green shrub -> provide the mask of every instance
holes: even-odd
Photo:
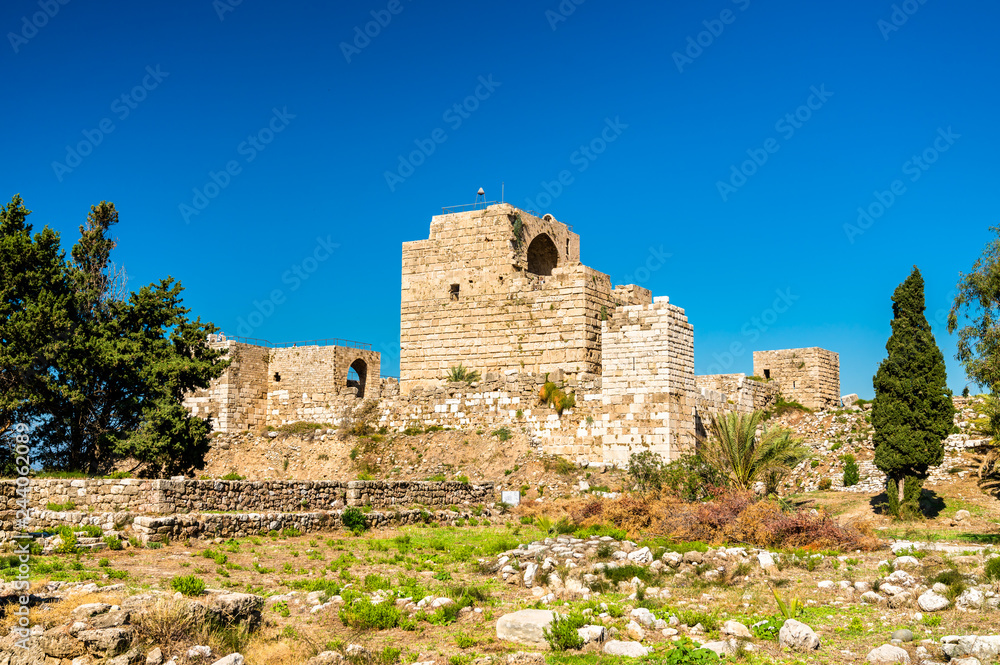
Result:
[[[221,480],[228,481],[241,481],[245,478],[234,471],[221,477]]]
[[[381,630],[390,629],[398,626],[401,614],[399,609],[394,606],[389,600],[375,605],[367,598],[362,597],[344,606],[339,612],[339,617],[345,626],[349,626],[357,630]]]
[[[847,454],[842,457],[844,462],[843,483],[844,487],[849,487],[857,485],[860,481],[860,475],[859,468],[853,455]]]
[[[294,434],[302,434],[311,433],[317,430],[326,427],[322,424],[305,422],[294,422],[285,424],[277,428],[278,433],[289,435]]]
[[[987,580],[995,582],[1000,582],[1000,557],[993,557],[986,562],[984,569],[984,576]]]
[[[50,511],[58,512],[71,511],[76,508],[75,504],[71,501],[66,502],[68,503],[62,504],[54,503],[50,502],[46,504],[46,509]]]
[[[574,612],[568,615],[555,614],[554,619],[550,626],[543,629],[544,636],[553,651],[579,650],[584,644],[584,639],[578,635],[577,630],[587,624],[586,618],[580,613]]]
[[[491,433],[492,436],[497,437],[499,441],[504,442],[509,440],[513,438],[513,435],[508,428],[502,427],[495,430]]]
[[[170,582],[170,586],[176,591],[186,596],[198,596],[203,594],[205,590],[205,583],[200,579],[192,575],[173,577]]]
[[[365,517],[362,511],[356,507],[352,506],[346,508],[342,514],[342,522],[345,527],[354,532],[362,532],[367,530]]]
[[[661,662],[665,665],[714,665],[721,662],[720,658],[715,652],[697,645],[693,643],[690,639],[685,637],[680,641],[674,644],[673,648],[666,652]]]
[[[67,527],[60,527],[59,532],[62,541],[55,549],[55,553],[66,554],[74,554],[77,550],[77,539],[72,530]]]
[[[829,490],[832,486],[832,480],[829,478],[824,478],[819,482],[818,489],[822,491]]]
[[[119,537],[110,535],[106,535],[103,539],[105,543],[109,550],[116,551],[123,549],[123,543]]]

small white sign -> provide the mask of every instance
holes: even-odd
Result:
[[[501,491],[501,499],[502,503],[512,506],[518,506],[520,502],[520,491]]]

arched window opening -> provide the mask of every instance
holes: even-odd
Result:
[[[531,242],[528,247],[527,254],[528,271],[534,274],[542,276],[548,276],[552,274],[552,270],[558,266],[559,257],[557,248],[555,244],[547,234],[542,233],[536,236]]]
[[[353,387],[357,388],[357,398],[364,398],[367,370],[367,365],[365,361],[359,358],[354,361],[348,369],[346,385],[349,387]]]

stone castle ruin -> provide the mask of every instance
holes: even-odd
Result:
[[[609,276],[580,263],[580,236],[548,214],[540,217],[505,203],[433,216],[428,239],[403,243],[402,264],[400,378],[380,378],[380,356],[366,345],[341,342],[280,347],[223,339],[210,342],[228,348],[234,364],[208,389],[189,396],[186,403],[194,414],[210,418],[220,431],[257,430],[299,421],[338,424],[365,400],[377,400],[378,425],[397,431],[413,426],[494,427],[505,425],[524,429],[544,453],[561,455],[577,462],[624,465],[632,453],[648,450],[672,459],[693,450],[713,414],[732,410],[747,411],[773,406],[779,394],[815,409],[839,405],[839,355],[817,348],[754,352],[754,377],[738,374],[694,376],[693,329],[683,309],[637,285],[612,285]],[[575,405],[561,412],[539,400],[539,390],[547,380],[575,396]],[[470,384],[445,382],[449,369],[458,365],[480,372],[480,379]]]

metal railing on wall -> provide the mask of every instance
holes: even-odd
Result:
[[[274,343],[264,339],[236,336],[232,336],[224,335],[217,335],[215,340],[210,339],[209,341],[231,341],[269,348],[288,348],[302,346],[338,346],[363,350],[372,350],[372,344],[338,338],[330,338],[300,341],[278,343]]]
[[[442,214],[448,214],[460,212],[468,210],[473,210],[481,208],[485,209],[487,206],[494,205],[501,203],[498,201],[491,201],[485,202],[481,201],[476,203],[458,205],[454,206],[442,207]]]

